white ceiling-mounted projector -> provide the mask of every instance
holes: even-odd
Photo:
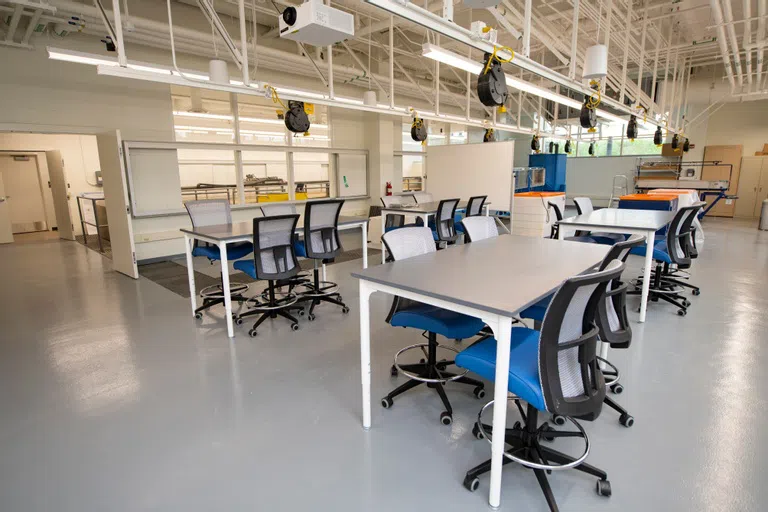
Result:
[[[280,37],[289,39],[316,46],[327,46],[348,39],[354,35],[354,19],[353,15],[323,4],[322,0],[309,0],[297,7],[287,7],[279,19]]]

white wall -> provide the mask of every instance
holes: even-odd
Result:
[[[83,192],[102,192],[101,187],[96,186],[95,172],[100,169],[95,137],[86,135],[7,133],[0,133],[0,150],[25,151],[36,151],[57,150],[61,151],[64,162],[67,181],[70,186],[70,197],[69,202],[70,214],[76,235],[81,235],[82,231],[78,215],[76,196]],[[43,157],[40,164],[47,166]]]
[[[593,158],[585,157],[567,157],[566,178],[566,196],[570,201],[574,197],[585,196],[591,198],[596,206],[607,206],[611,195],[614,176],[623,175],[627,177],[631,194],[634,186],[634,176],[637,160],[636,156],[627,156],[623,157],[597,157]]]
[[[768,117],[768,100],[737,103],[729,103],[709,117],[707,125],[706,145],[743,145],[743,156],[753,156],[755,152],[762,151],[764,144],[768,143],[768,125],[766,121]]]

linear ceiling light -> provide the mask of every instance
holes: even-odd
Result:
[[[220,120],[233,121],[233,116],[224,114],[216,114],[204,112],[174,111],[172,115],[179,117],[185,117]],[[284,125],[284,120],[279,119],[257,118],[240,116],[239,119],[241,122],[269,124]],[[323,129],[327,128],[328,125],[312,123],[311,127]]]
[[[483,64],[430,43],[424,43],[422,49],[423,56],[477,75],[483,70]],[[529,83],[505,73],[507,86],[570,107],[579,111],[583,104],[577,100]],[[626,123],[627,121],[615,115],[602,110],[596,110],[597,116],[612,122]]]

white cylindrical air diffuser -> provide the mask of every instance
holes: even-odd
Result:
[[[209,69],[210,81],[214,83],[225,84],[229,85],[228,67],[226,61],[214,59],[209,62]]]

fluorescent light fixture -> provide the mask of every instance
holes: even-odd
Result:
[[[184,117],[201,118],[206,119],[233,120],[232,116],[228,115],[212,114],[211,113],[199,112],[173,111],[174,116]]]

